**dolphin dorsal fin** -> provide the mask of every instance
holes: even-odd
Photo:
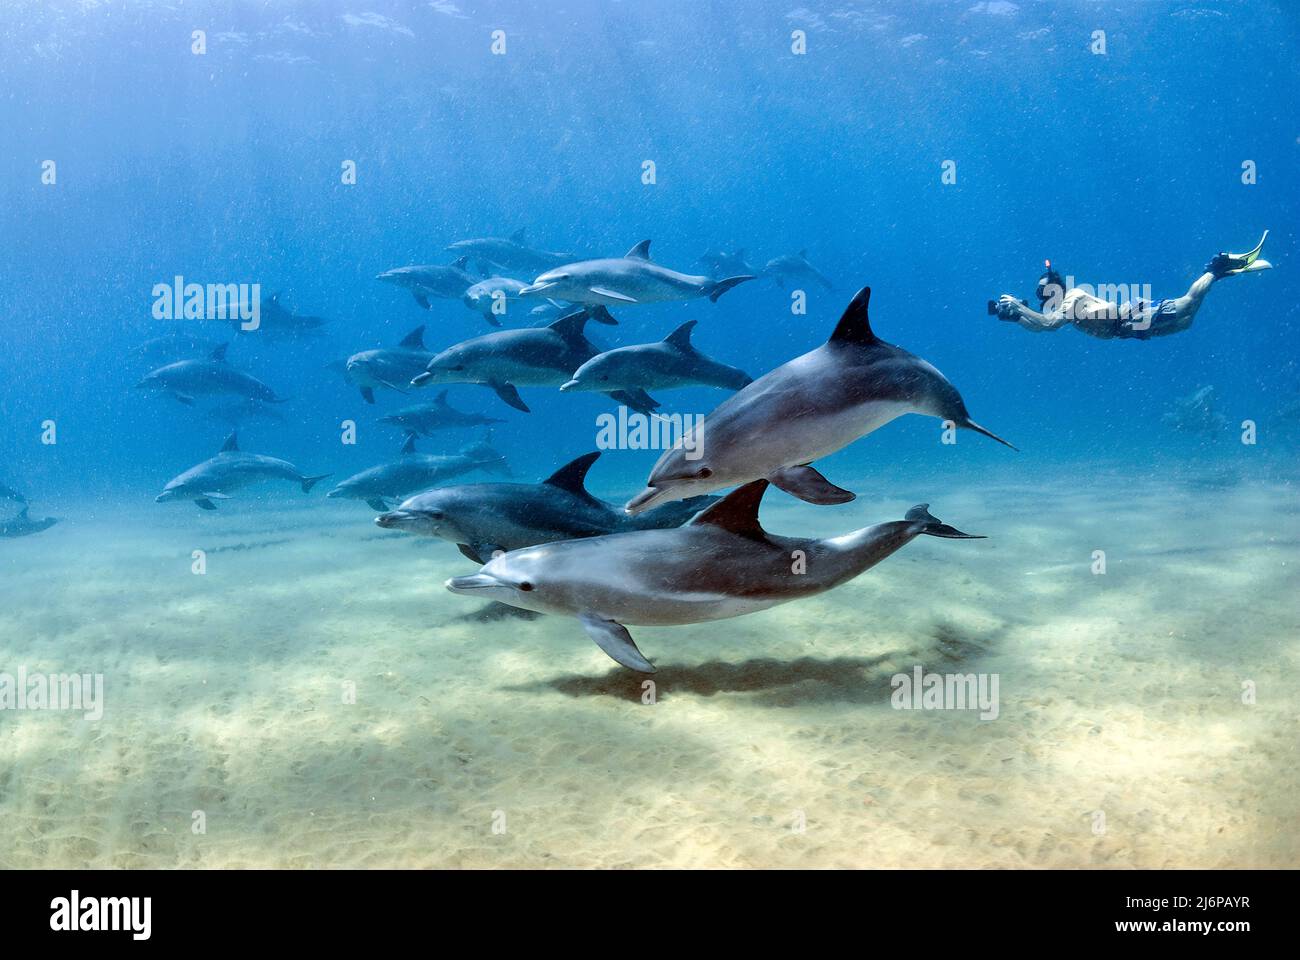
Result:
[[[509,239],[513,242],[521,245],[525,243],[526,233],[526,228],[522,227],[510,235]]]
[[[651,241],[648,239],[640,242],[633,247],[625,256],[625,258],[647,261],[651,260],[649,249]]]
[[[237,438],[237,432],[232,432],[225,440],[219,452],[223,453],[228,452],[238,452],[239,448]]]
[[[844,312],[830,338],[830,343],[839,343],[865,345],[877,342],[877,338],[870,327],[868,309],[871,292],[871,287],[863,287],[854,297]]]
[[[403,442],[399,450],[399,455],[404,456],[410,455],[416,453],[415,440],[416,442],[416,434],[413,432],[408,432],[405,437]]]
[[[444,389],[435,396],[433,404],[440,407],[447,407],[448,405],[447,398],[448,390]]]
[[[684,323],[665,338],[663,342],[672,346],[681,351],[688,352],[694,351],[690,338],[693,329],[699,321],[691,320]]]
[[[585,478],[591,466],[600,456],[600,451],[594,451],[577,458],[559,469],[544,481],[544,484],[553,486],[587,499],[593,499],[585,487]]]
[[[766,478],[745,484],[703,511],[690,521],[691,526],[710,524],[720,527],[732,533],[752,539],[764,540],[768,537],[759,522],[758,515],[759,505],[768,486]]]
[[[227,342],[220,345],[213,350],[209,355],[209,359],[216,362],[226,362],[226,353],[230,344]]]
[[[399,343],[400,347],[411,349],[425,349],[423,338],[425,329],[425,325],[420,325],[405,336]]]
[[[566,340],[585,340],[584,331],[586,323],[590,316],[589,310],[584,307],[563,316],[547,326]]]

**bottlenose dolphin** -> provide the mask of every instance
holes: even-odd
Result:
[[[387,499],[401,499],[413,493],[476,470],[509,476],[510,472],[504,456],[490,446],[488,439],[466,446],[458,454],[437,456],[418,453],[415,448],[415,434],[409,434],[400,449],[398,459],[360,472],[346,479],[327,494],[328,498],[343,498],[363,500],[375,510],[384,511],[389,509]]]
[[[682,274],[650,262],[649,239],[633,247],[625,257],[579,261],[561,266],[538,276],[534,283],[520,290],[521,296],[539,296],[562,299],[577,303],[612,305],[677,301],[706,297],[715,302],[724,293],[741,282],[754,278],[749,274],[722,279]]]
[[[431,403],[407,407],[380,418],[380,422],[401,427],[404,431],[421,435],[428,435],[437,430],[489,425],[506,422],[501,419],[459,410],[451,406],[447,400],[447,390],[443,389]]]
[[[654,667],[640,652],[624,624],[679,625],[735,617],[829,590],[858,576],[921,534],[943,538],[976,539],[934,519],[925,503],[910,509],[901,521],[886,522],[830,539],[778,537],[763,530],[757,512],[768,481],[760,480],[745,485],[701,513],[681,529],[642,531],[551,543],[508,552],[487,562],[478,574],[453,578],[445,583],[452,592],[487,598],[535,612],[576,616],[591,639],[615,661],[636,671],[655,672]],[[802,563],[803,572],[793,572],[794,557]]]
[[[147,375],[135,386],[166,393],[185,405],[193,405],[195,396],[229,394],[271,403],[285,402],[271,388],[259,380],[230,366],[225,360],[228,344],[222,344],[204,360],[183,360],[158,368]]]
[[[737,248],[732,254],[721,250],[711,250],[702,255],[696,262],[706,267],[709,275],[718,278],[739,275],[757,275],[757,271],[747,262],[745,248]]]
[[[29,518],[29,507],[25,503],[15,516],[0,521],[0,538],[16,538],[35,534],[47,529],[58,522],[57,518],[49,517],[35,519]]]
[[[1228,425],[1227,417],[1219,410],[1217,391],[1212,385],[1206,385],[1189,395],[1172,400],[1167,411],[1163,413],[1161,419],[1164,424],[1180,431],[1198,433],[1210,433],[1223,431]]]
[[[517,391],[517,385],[558,387],[570,379],[572,372],[601,351],[584,336],[584,328],[594,309],[580,309],[544,327],[502,330],[456,344],[431,358],[425,371],[410,381],[415,386],[458,383],[476,383],[491,387],[505,403],[523,412],[530,412]],[[629,407],[648,415],[658,404],[639,391],[613,391],[610,396]]]
[[[633,518],[587,492],[584,479],[600,452],[591,452],[565,465],[540,484],[496,483],[456,485],[434,489],[410,497],[393,510],[376,518],[379,527],[436,537],[455,543],[466,557],[482,564],[495,553],[560,540],[595,536],[636,529],[658,529],[678,527],[717,498],[703,497],[668,505]]]
[[[180,360],[207,357],[221,345],[217,341],[182,333],[171,333],[142,342],[128,352],[133,361],[149,362],[151,369]]]
[[[376,279],[396,285],[410,291],[419,306],[430,310],[430,299],[460,299],[467,289],[475,283],[475,278],[465,271],[467,258],[461,257],[451,265],[416,265],[392,269],[379,274]]]
[[[260,481],[282,479],[298,483],[304,493],[308,493],[315,484],[331,474],[306,476],[292,463],[268,456],[245,453],[239,450],[236,433],[230,433],[217,455],[189,469],[168,482],[156,502],[190,499],[203,510],[216,510],[213,499],[230,499],[230,492]]]
[[[401,392],[405,391],[412,378],[424,370],[434,354],[425,347],[423,340],[425,328],[422,324],[413,330],[400,341],[397,348],[380,349],[364,351],[352,355],[346,362],[346,377],[349,382],[357,386],[365,402],[371,404],[375,403],[374,387],[382,386]]]
[[[572,254],[543,251],[530,248],[525,245],[525,229],[520,229],[508,238],[482,238],[457,241],[449,245],[447,250],[460,256],[486,262],[499,268],[505,273],[533,277],[542,272],[575,260]]]
[[[827,343],[771,371],[727,399],[695,428],[694,435],[662,455],[647,481],[647,488],[625,506],[630,513],[640,512],[655,503],[696,495],[766,477],[789,494],[812,503],[841,503],[854,499],[854,494],[832,484],[808,464],[842,448],[904,414],[922,412],[1011,445],[971,420],[959,392],[934,366],[906,351],[876,338],[867,317],[871,288],[863,288],[851,301]]]
[[[509,311],[511,302],[517,303],[520,298],[520,291],[526,286],[525,282],[510,278],[495,276],[475,283],[465,291],[462,300],[468,308],[482,316],[489,324],[499,327],[503,325],[499,317]],[[500,314],[493,311],[497,301],[504,304]]]
[[[666,389],[698,385],[737,390],[752,382],[752,378],[743,371],[716,361],[699,352],[691,343],[690,336],[698,321],[691,320],[683,324],[662,341],[621,347],[597,355],[578,368],[571,379],[560,387],[561,391],[608,391],[612,389],[643,390]]]
[[[244,321],[238,317],[231,320],[239,333],[248,334],[257,333],[272,339],[279,338],[289,339],[307,337],[318,337],[322,335],[323,328],[329,321],[322,317],[295,314],[280,303],[280,294],[278,293],[263,298],[260,305],[259,324],[255,330],[246,330],[243,325]]]
[[[800,250],[798,254],[780,256],[768,261],[762,271],[762,275],[774,279],[778,286],[784,287],[786,280],[795,283],[807,280],[815,281],[827,289],[833,289],[833,283],[807,260],[807,250]]]
[[[253,420],[259,419],[284,423],[285,418],[273,407],[260,400],[252,399],[244,399],[215,405],[204,413],[205,418],[230,425],[233,428],[238,428]]]

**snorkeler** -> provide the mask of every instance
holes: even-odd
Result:
[[[1245,254],[1218,253],[1206,266],[1204,274],[1197,278],[1182,297],[1153,301],[1138,298],[1118,304],[1100,298],[1090,290],[1068,285],[1052,267],[1050,259],[1045,263],[1046,271],[1039,279],[1036,292],[1040,308],[1036,311],[1009,294],[988,302],[988,313],[1003,320],[1015,322],[1034,332],[1053,331],[1070,324],[1082,332],[1103,339],[1147,339],[1174,334],[1188,329],[1212,284],[1223,277],[1269,269],[1273,266],[1259,256],[1268,233],[1267,229],[1258,245]]]

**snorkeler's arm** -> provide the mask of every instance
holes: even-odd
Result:
[[[1003,294],[999,299],[997,309],[997,316],[1001,319],[1015,322],[1025,328],[1034,332],[1044,332],[1053,331],[1067,324],[1068,320],[1063,312],[1057,311],[1042,313],[1033,310],[1012,296]]]

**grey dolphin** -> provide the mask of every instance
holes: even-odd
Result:
[[[236,327],[237,332],[248,335],[259,334],[274,339],[314,338],[322,335],[324,326],[330,321],[323,317],[297,314],[283,306],[280,301],[280,293],[262,298],[260,306],[259,325],[255,330],[244,330],[242,319],[237,317],[231,321]]]
[[[654,672],[655,668],[640,652],[624,624],[681,625],[735,617],[824,592],[853,579],[922,534],[951,539],[976,539],[936,520],[924,504],[910,509],[902,521],[887,522],[829,539],[778,537],[765,532],[758,520],[758,507],[768,482],[760,480],[741,487],[679,529],[642,531],[553,543],[507,552],[487,562],[477,574],[453,578],[445,584],[453,592],[491,599],[535,612],[576,616],[591,639],[618,663],[641,672]],[[793,557],[802,561],[804,572],[792,573]]]
[[[183,359],[196,359],[208,356],[221,345],[218,341],[177,332],[150,339],[132,348],[129,352],[130,359],[149,363],[151,369]]]
[[[452,407],[447,400],[447,390],[443,389],[431,403],[407,407],[380,418],[380,422],[400,427],[405,431],[421,435],[427,435],[438,430],[491,425],[506,422],[500,419],[473,412],[465,412]]]
[[[551,252],[533,249],[526,245],[525,229],[520,229],[508,238],[481,238],[456,241],[448,246],[447,250],[461,256],[489,263],[499,268],[505,273],[533,277],[542,272],[575,260],[572,254]]]
[[[415,386],[458,383],[476,383],[491,387],[505,403],[523,412],[531,412],[518,393],[517,386],[559,386],[570,379],[572,372],[601,351],[585,337],[584,328],[596,308],[581,308],[544,327],[502,330],[456,344],[431,358],[425,371],[410,381]],[[658,405],[642,392],[616,391],[609,395],[630,408],[649,414]]]
[[[797,282],[812,280],[829,290],[834,288],[832,282],[807,260],[807,250],[800,250],[798,254],[780,256],[768,261],[762,271],[762,275],[773,279],[778,285],[783,287],[786,281]]]
[[[759,271],[755,270],[747,261],[747,251],[743,248],[737,248],[732,254],[721,250],[711,250],[702,255],[697,262],[705,267],[709,275],[718,278],[739,275],[757,275]]]
[[[161,367],[148,374],[137,384],[138,388],[153,390],[168,394],[184,404],[193,405],[195,396],[229,394],[270,403],[285,402],[268,385],[250,375],[234,369],[226,361],[227,344],[222,344],[204,360],[182,360]]]
[[[1226,429],[1228,422],[1227,417],[1220,411],[1216,388],[1211,385],[1207,385],[1186,396],[1174,399],[1161,417],[1162,423],[1174,429],[1185,432],[1202,433],[1213,433]]]
[[[155,502],[163,502],[186,499],[192,500],[203,510],[215,510],[214,499],[230,499],[230,492],[260,481],[277,479],[288,480],[299,484],[304,493],[308,493],[315,484],[330,474],[306,476],[293,464],[277,458],[240,451],[236,434],[231,432],[217,455],[187,470],[167,483]]]
[[[512,278],[493,276],[474,284],[466,290],[462,297],[463,302],[472,311],[479,314],[490,324],[498,327],[503,326],[498,316],[503,316],[510,308],[511,301],[517,303],[520,299],[520,291],[527,285],[523,282]]]
[[[285,418],[272,406],[260,400],[252,399],[244,399],[215,405],[203,413],[205,418],[227,424],[233,428],[240,427],[251,421],[258,419],[277,422],[284,422]]]
[[[467,446],[455,455],[426,455],[415,450],[415,434],[409,434],[400,449],[398,459],[357,473],[343,481],[327,494],[327,498],[341,498],[362,500],[378,511],[389,510],[387,499],[403,499],[413,493],[476,470],[509,476],[510,472],[504,456],[491,447],[488,439]]]
[[[366,403],[375,403],[374,388],[381,386],[403,393],[412,379],[425,369],[434,354],[425,347],[423,339],[425,328],[422,324],[406,335],[395,348],[378,349],[359,352],[350,356],[346,362],[346,379],[357,387]]]
[[[698,321],[691,320],[683,324],[662,341],[621,347],[597,355],[578,368],[571,379],[560,387],[561,391],[608,391],[614,389],[649,391],[699,385],[738,390],[753,381],[743,370],[723,364],[700,353],[691,343],[690,336]]]
[[[540,484],[499,483],[465,484],[438,488],[411,496],[392,511],[375,518],[380,527],[436,537],[455,543],[466,557],[482,564],[495,553],[560,540],[595,536],[633,529],[659,529],[679,526],[717,498],[704,497],[665,506],[635,518],[592,496],[585,487],[585,477],[600,452],[591,452],[568,463]]]
[[[24,503],[16,516],[0,520],[0,538],[12,539],[30,535],[44,531],[58,522],[57,518],[49,517],[35,519],[29,518],[29,507]]]
[[[427,310],[431,308],[430,299],[460,299],[467,289],[475,283],[475,278],[465,271],[468,258],[462,257],[450,265],[415,265],[392,269],[379,274],[376,279],[398,286],[411,292],[418,305]]]
[[[835,452],[905,413],[919,413],[934,416],[1012,446],[971,420],[959,392],[934,366],[903,349],[878,339],[871,330],[868,314],[870,288],[863,288],[852,300],[827,343],[767,373],[723,402],[677,447],[664,453],[652,471],[645,490],[626,505],[628,512],[640,512],[655,503],[696,495],[766,477],[782,490],[810,503],[837,503],[851,501],[855,495],[830,483],[808,463]]]
[[[633,247],[625,257],[577,261],[546,272],[519,293],[523,296],[539,296],[586,304],[617,305],[691,300],[700,297],[707,297],[714,302],[723,294],[738,284],[754,278],[748,274],[721,279],[683,274],[652,263],[649,254],[650,240],[645,240]]]

